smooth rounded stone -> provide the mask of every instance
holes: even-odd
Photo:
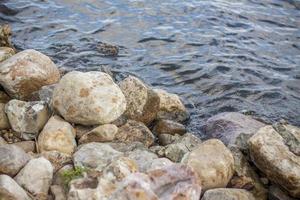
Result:
[[[31,152],[35,153],[36,151],[36,146],[35,141],[19,141],[21,142],[12,143],[15,145],[19,147],[25,151],[26,153]]]
[[[0,103],[0,130],[9,129],[10,127],[9,121],[5,112],[5,105],[4,103]]]
[[[248,140],[249,146],[250,156],[257,167],[266,175],[268,179],[278,184],[288,191],[291,196],[295,197],[300,198],[300,157],[291,152],[289,148],[285,143],[284,139],[278,132],[274,130],[272,126],[266,126],[262,128],[253,136]]]
[[[206,136],[210,138],[215,138],[220,139],[227,147],[227,145],[231,146],[236,145],[242,150],[247,150],[247,140],[254,134],[262,127],[266,125],[254,119],[250,116],[235,112],[224,112],[211,117],[207,120],[205,124],[202,128]]]
[[[31,200],[31,199],[27,194],[25,190],[20,186],[10,177],[6,175],[2,174],[0,176],[0,199],[3,200]]]
[[[123,156],[123,153],[116,150],[112,148],[109,144],[92,142],[93,143],[89,143],[81,145],[77,151],[73,154],[73,159],[75,167],[76,166],[84,167],[94,169],[100,171],[102,171],[104,167],[106,167],[111,161],[116,159],[121,156]]]
[[[0,103],[4,103],[5,104],[11,100],[11,99],[5,92],[0,90]]]
[[[169,120],[159,120],[156,124],[153,129],[153,131],[156,135],[165,134],[169,134],[173,135],[177,134],[182,135],[187,132],[185,126],[179,123]]]
[[[23,149],[14,145],[10,145],[9,144],[5,145],[1,145],[0,148],[0,173],[6,174],[12,176],[16,175],[19,171],[30,159],[29,155],[26,154]]]
[[[53,84],[57,82],[60,78],[59,70],[49,57],[37,51],[32,49],[28,49],[20,52],[2,62],[0,66],[0,83],[3,87],[8,93],[11,97],[22,100],[29,100],[33,92],[37,91],[43,86]]]
[[[50,190],[50,192],[54,198],[54,200],[67,200],[67,198],[63,187],[59,185],[51,185]]]
[[[130,120],[128,120],[126,124],[120,127],[117,134],[116,135],[116,141],[122,142],[124,143],[141,142],[147,147],[151,146],[154,142],[155,138],[151,131],[141,122]]]
[[[158,156],[147,149],[135,149],[135,150],[128,152],[125,155],[134,160],[135,160],[138,166],[139,171],[142,172],[146,172],[148,168],[147,166],[149,166],[152,162],[153,160],[158,158]]]
[[[162,168],[173,165],[175,163],[173,162],[167,158],[155,158],[157,159],[153,159],[151,163],[149,163],[149,165],[147,167],[146,172],[153,170],[161,169]]]
[[[51,162],[52,166],[54,167],[54,171],[56,171],[63,167],[64,166],[68,164],[72,163],[72,159],[71,155],[62,153],[57,151],[44,151],[46,152],[42,152],[40,155],[44,157]]]
[[[205,192],[201,200],[255,200],[254,196],[249,192],[245,190],[241,189],[222,188],[217,188],[219,189],[211,189]]]
[[[172,120],[178,122],[182,122],[189,118],[189,114],[184,105],[180,99],[178,95],[169,93],[167,91],[160,89],[154,89],[154,90],[159,97],[160,100],[159,111],[157,114],[157,119],[165,119]]]
[[[69,191],[67,197],[68,200],[99,200],[103,199],[103,195],[101,190],[98,187],[98,180],[94,178],[84,177],[85,178],[80,178],[72,180],[69,184]]]
[[[70,155],[74,152],[76,147],[76,143],[75,136],[76,136],[75,129],[67,122],[58,116],[54,116],[49,119],[49,120],[39,135],[38,140],[38,144],[39,150],[40,152],[49,151],[58,151],[62,153]]]
[[[147,125],[151,123],[156,117],[156,115],[159,109],[159,98],[157,94],[150,88],[143,83],[142,81],[135,77],[131,76],[129,76],[119,83],[119,85],[126,98],[127,104],[127,108],[125,114],[128,118],[134,120],[142,122],[146,124]]]
[[[111,123],[123,114],[126,109],[126,99],[119,87],[115,84],[109,75],[101,72],[82,72],[75,71],[65,74],[55,88],[53,94],[53,107],[69,122],[84,125],[97,125]]]
[[[31,159],[19,173],[14,178],[16,182],[28,191],[33,195],[35,196],[40,195],[47,195],[48,193],[49,188],[52,182],[53,174],[53,168],[50,162],[46,159],[42,157],[39,158]]]
[[[15,54],[15,53],[14,49],[13,49],[9,47],[0,47],[0,62],[2,62]]]
[[[296,198],[293,198],[291,197],[284,191],[279,187],[276,185],[271,185],[268,189],[268,200],[296,200]]]
[[[226,187],[232,176],[234,171],[234,159],[230,151],[220,140],[216,139],[211,139],[202,143],[188,155],[187,161],[187,165],[191,167],[195,171],[198,176],[198,180],[201,185],[203,190],[205,191],[209,189],[215,188]]]
[[[42,101],[38,101],[28,102],[13,99],[6,104],[5,110],[7,114],[10,123],[13,130],[17,132],[22,134],[22,138],[26,140],[30,140],[35,138],[39,132],[44,126],[48,120],[50,116],[50,114],[46,103]]]
[[[80,138],[79,143],[80,144],[94,142],[112,142],[115,138],[118,131],[118,127],[112,124],[104,124],[106,125],[101,125],[95,128],[89,132],[85,134]]]

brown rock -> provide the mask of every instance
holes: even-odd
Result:
[[[217,188],[219,189],[212,189],[205,192],[204,195],[201,200],[255,200],[254,196],[249,192],[245,190],[241,189],[222,188]]]
[[[153,132],[157,134],[157,135],[164,134],[169,134],[173,135],[177,134],[182,135],[187,132],[185,126],[179,123],[169,120],[159,120],[155,126],[153,130]]]
[[[89,132],[85,134],[80,138],[79,143],[80,144],[92,142],[110,142],[114,140],[118,131],[118,127],[112,124],[104,124],[106,125],[101,125],[95,128]]]
[[[17,142],[13,144],[19,147],[25,151],[26,153],[31,152],[35,153],[36,151],[36,145],[34,141],[19,141],[21,142]]]
[[[7,129],[11,128],[10,127],[9,121],[5,112],[5,105],[4,103],[0,103],[0,130]]]

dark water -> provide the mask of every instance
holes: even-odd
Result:
[[[119,77],[130,73],[139,77],[148,83],[178,94],[182,96],[191,113],[189,128],[196,132],[200,132],[199,128],[208,117],[223,111],[239,111],[246,110],[253,111],[255,116],[269,122],[283,118],[296,125],[300,125],[300,2],[295,0],[291,1],[265,0],[163,0],[20,0],[0,0],[0,22],[12,24],[14,36],[13,41],[19,49],[34,48],[52,57],[55,62],[62,68],[69,70],[87,70],[110,69]],[[98,42],[105,42],[120,46],[119,57],[104,57],[97,48]]]

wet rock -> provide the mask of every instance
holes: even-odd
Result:
[[[128,120],[126,124],[120,127],[118,132],[116,135],[116,141],[125,142],[123,143],[141,142],[147,147],[151,146],[154,142],[155,137],[154,136],[150,130],[142,123],[137,121],[129,120]]]
[[[212,189],[205,192],[204,195],[201,200],[240,200],[255,200],[254,196],[249,192],[245,190],[241,189],[220,188],[219,188],[217,189]]]
[[[251,157],[256,166],[266,175],[268,179],[278,184],[288,191],[290,195],[296,197],[300,197],[300,157],[291,152],[289,148],[285,143],[285,139],[276,131],[274,130],[272,126],[266,126],[258,130],[256,134],[249,139],[249,148]]]
[[[50,187],[50,191],[52,195],[53,197],[54,195],[54,200],[67,200],[66,194],[65,193],[63,187],[62,187],[58,185],[53,185]]]
[[[49,119],[49,120],[41,132],[38,138],[38,142],[39,150],[40,152],[49,151],[57,151],[70,155],[73,153],[76,147],[76,143],[75,138],[76,135],[75,130],[70,124],[58,116],[54,116]]]
[[[158,156],[147,149],[139,148],[137,149],[135,149],[129,152],[125,153],[126,156],[136,161],[138,168],[140,172],[146,172],[148,167],[152,162],[153,160],[158,158]]]
[[[284,191],[279,187],[276,185],[271,185],[269,188],[269,194],[268,199],[271,200],[296,200],[296,198],[293,198],[291,197]]]
[[[203,128],[205,135],[210,138],[215,138],[219,139],[227,146],[237,145],[241,150],[247,150],[247,141],[251,136],[257,132],[259,128],[264,127],[262,126],[266,125],[254,119],[250,116],[244,115],[240,113],[234,112],[225,112],[216,115],[208,119],[206,123]]]
[[[12,176],[16,175],[21,168],[29,161],[30,157],[20,148],[14,145],[10,145],[6,144],[8,145],[1,145],[0,148],[0,173],[6,174]]]
[[[10,127],[9,121],[5,112],[5,105],[4,103],[0,103],[0,130],[7,129],[11,128]]]
[[[5,104],[11,100],[11,99],[5,92],[0,90],[0,103],[4,103]]]
[[[157,119],[165,119],[181,122],[185,121],[189,116],[189,114],[184,105],[180,99],[178,95],[169,93],[164,90],[160,89],[154,89],[154,90],[159,97],[160,100],[159,111],[157,114]]]
[[[20,52],[2,62],[0,68],[0,83],[3,87],[8,93],[11,97],[22,100],[29,100],[33,92],[38,91],[42,86],[56,83],[59,80],[60,76],[58,69],[51,59],[45,55],[37,51],[30,49]]]
[[[79,143],[80,144],[92,142],[110,142],[114,140],[118,131],[118,127],[112,124],[104,124],[106,125],[101,125],[95,128],[89,132],[85,134],[80,138]]]
[[[21,142],[17,142],[13,144],[19,147],[25,151],[26,153],[31,152],[35,153],[36,151],[36,145],[34,141],[19,141]]]
[[[109,144],[92,142],[92,143],[83,144],[73,155],[73,159],[74,163],[75,166],[84,167],[94,169],[100,171],[102,171],[104,167],[105,167],[113,160],[123,155],[124,154],[112,148]]]
[[[53,176],[53,168],[50,162],[46,159],[42,157],[39,158],[31,159],[25,166],[17,175],[14,179],[20,185],[28,191],[35,196],[46,196],[48,193],[49,188],[51,184]]]
[[[13,49],[9,47],[0,47],[0,62],[2,62],[15,54],[15,53],[14,49]]]
[[[25,190],[21,187],[10,177],[6,175],[2,174],[0,176],[0,196],[1,200],[31,200],[31,199],[27,194]]]
[[[153,130],[154,133],[156,133],[156,135],[165,134],[169,134],[173,135],[177,134],[182,135],[187,132],[185,126],[179,123],[169,120],[159,120],[155,126]]]
[[[126,100],[122,92],[109,75],[101,72],[83,72],[73,71],[64,75],[56,87],[53,93],[53,106],[67,121],[83,125],[97,125],[110,123],[122,115],[126,108]]]
[[[46,152],[42,152],[40,155],[44,157],[51,162],[52,166],[54,167],[54,171],[56,171],[66,165],[72,163],[72,159],[71,155],[62,153],[57,151],[44,151]]]
[[[201,184],[204,191],[209,189],[222,187],[226,187],[232,176],[234,171],[234,160],[232,155],[229,149],[227,149],[225,145],[219,140],[215,139],[211,139],[202,143],[195,149],[190,153],[187,159],[187,165],[191,167],[195,171],[198,176],[198,180]]]
[[[128,118],[134,120],[142,122],[146,124],[147,125],[151,123],[155,118],[159,108],[159,100],[158,96],[152,89],[147,86],[139,79],[135,77],[131,76],[130,76],[125,79],[121,81],[119,85],[126,98],[127,104],[127,108],[125,114]]]
[[[14,100],[9,101],[6,105],[5,111],[6,111],[9,121],[13,130],[17,132],[22,134],[22,138],[26,140],[30,140],[35,138],[39,132],[44,126],[45,124],[48,120],[50,116],[50,114],[47,106],[45,102],[40,101],[26,102],[14,99]]]

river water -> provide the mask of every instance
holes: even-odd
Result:
[[[229,111],[250,111],[255,116],[269,123],[283,118],[295,125],[300,125],[300,2],[295,0],[190,0],[43,0],[0,0],[0,23],[10,23],[13,30],[13,41],[18,49],[34,48],[50,56],[59,67],[67,71],[75,69],[85,71],[104,69],[112,71],[117,79],[129,74],[137,76],[153,86],[163,88],[180,95],[183,99],[191,114],[188,126],[190,130],[201,135],[201,127],[207,118],[220,112]],[[119,46],[120,50],[118,57],[104,56],[97,46],[100,41]]]

